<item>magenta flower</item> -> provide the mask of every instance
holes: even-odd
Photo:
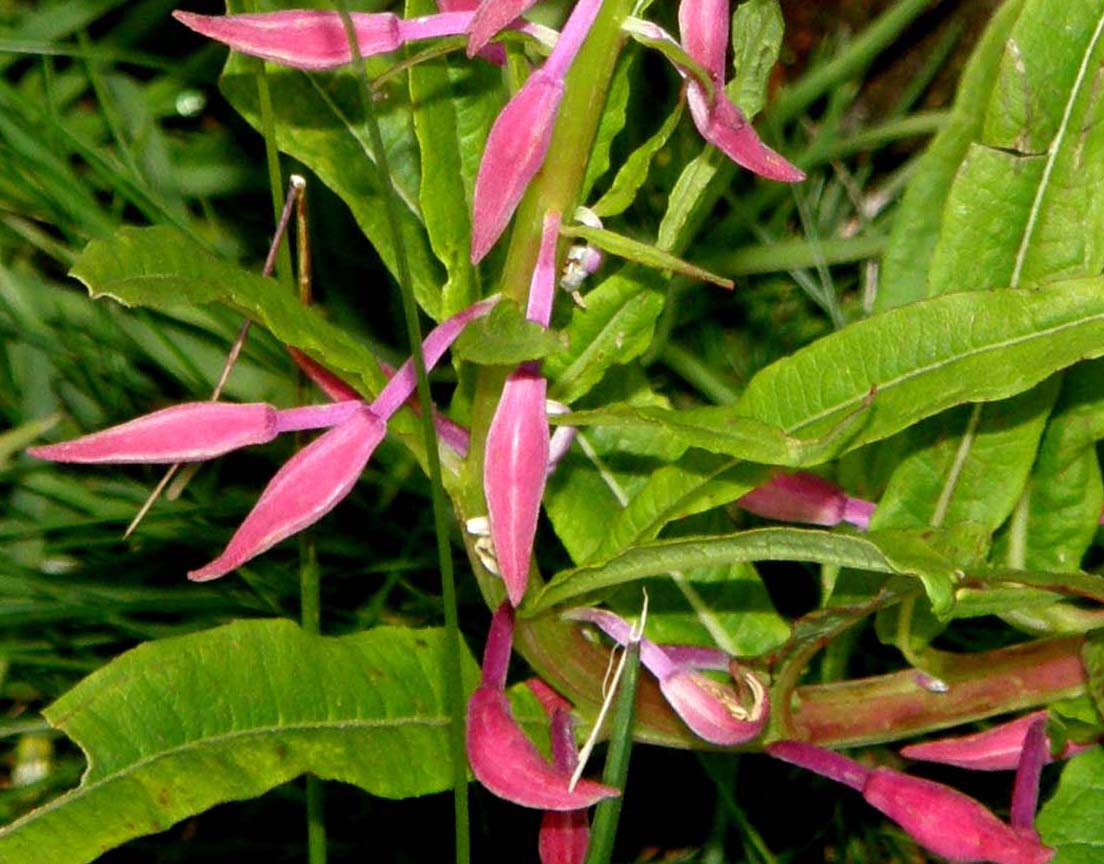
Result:
[[[979,802],[947,786],[884,768],[870,768],[832,751],[801,742],[785,741],[767,746],[768,755],[815,772],[860,791],[867,802],[896,822],[923,847],[954,862],[994,862],[998,864],[1047,864],[1055,851],[1042,845],[1030,824],[1031,814],[1027,816],[1028,824],[1023,824],[1023,809],[1027,802],[1034,810],[1034,794],[1025,797],[1018,794],[1020,806],[1013,802],[1013,825],[1005,824]],[[1037,790],[1038,772],[1032,764],[1024,770],[1025,783]]]
[[[974,770],[992,771],[1016,769],[1020,763],[1026,737],[1033,724],[1041,720],[1045,726],[1047,712],[1043,710],[1031,713],[975,734],[948,738],[906,746],[900,751],[903,756],[910,759],[948,764]],[[1065,759],[1096,745],[1091,743],[1082,745],[1068,740],[1056,758]],[[1047,762],[1054,761],[1048,740],[1044,752]]]
[[[839,487],[813,474],[801,472],[792,474],[777,474],[772,479],[738,499],[736,503],[745,510],[765,518],[827,526],[834,526],[845,521],[866,530],[875,507],[874,503],[849,496]]]
[[[273,478],[222,554],[205,566],[188,574],[190,579],[204,581],[221,576],[320,519],[347,495],[386,431],[386,422],[412,395],[416,384],[412,361],[406,361],[370,405],[358,399],[345,399],[327,405],[278,410],[266,404],[237,405],[215,402],[190,403],[163,410],[69,442],[28,449],[29,455],[56,461],[90,463],[172,463],[210,459],[251,444],[266,443],[280,433],[316,429],[330,429],[290,459]],[[491,299],[476,304],[438,325],[422,343],[427,368],[432,368],[470,321],[488,313],[497,299]],[[327,394],[339,397],[350,394],[349,387],[314,363],[311,367]]]
[[[600,800],[620,794],[616,789],[583,779],[570,790],[571,772],[545,760],[514,719],[504,690],[508,663],[511,651],[514,621],[513,608],[504,602],[494,614],[484,653],[481,684],[474,692],[468,704],[466,739],[467,754],[475,777],[495,795],[525,807],[553,811],[573,811],[588,807]]]
[[[471,261],[478,264],[504,231],[530,182],[544,162],[564,88],[564,78],[582,45],[601,6],[601,0],[579,0],[568,19],[554,48],[542,67],[534,72],[501,112],[490,132],[477,176],[474,194]]]
[[[751,704],[747,705],[731,684],[719,682],[700,673],[698,668],[719,668],[718,652],[699,648],[677,649],[669,654],[667,649],[647,639],[640,639],[640,661],[658,680],[661,692],[678,715],[697,736],[717,746],[735,746],[752,740],[762,732],[769,715],[769,702],[764,685],[750,672],[743,673],[741,684],[747,689]],[[630,638],[631,627],[625,620],[611,612],[594,608],[577,608],[564,613],[566,618],[594,624],[616,642],[624,646]],[[729,668],[727,657],[721,668]]]

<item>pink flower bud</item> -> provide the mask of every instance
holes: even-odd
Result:
[[[872,771],[862,790],[866,801],[896,822],[923,847],[954,862],[994,862],[998,864],[1047,864],[1055,854],[1054,850],[1044,846],[1034,837],[1023,834],[1002,822],[978,801],[944,785],[881,768]]]
[[[210,459],[242,447],[270,442],[278,433],[276,409],[264,403],[234,404],[207,401],[184,404],[161,410],[69,442],[30,448],[26,451],[34,457],[60,462],[117,464],[134,463],[169,464]]]
[[[902,756],[910,759],[948,764],[973,770],[993,771],[1002,770],[1013,770],[1018,767],[1026,736],[1033,723],[1040,718],[1045,722],[1047,711],[1037,711],[974,734],[948,738],[906,746],[900,751]],[[1068,741],[1057,758],[1065,759],[1096,745],[1092,744],[1080,744]],[[1053,761],[1048,744],[1046,749],[1048,762]]]
[[[998,864],[1045,864],[1054,856],[1054,851],[1041,845],[1033,830],[1017,829],[1003,823],[979,802],[947,786],[884,768],[871,769],[837,753],[806,743],[787,741],[770,745],[766,748],[769,755],[815,772],[861,791],[866,801],[896,822],[923,847],[954,862],[994,862]]]
[[[484,484],[492,540],[498,565],[511,603],[518,606],[525,592],[549,457],[549,426],[546,414],[546,383],[535,363],[525,363],[508,378],[487,435],[484,464]]]
[[[566,811],[583,809],[605,798],[618,796],[618,790],[587,780],[581,780],[572,791],[569,787],[571,772],[546,761],[514,720],[504,689],[506,672],[512,644],[513,611],[508,603],[503,603],[494,615],[484,654],[482,682],[469,700],[467,716],[466,746],[469,762],[476,778],[495,795],[520,805],[543,810]]]
[[[469,59],[479,53],[495,35],[533,6],[538,0],[482,0],[468,28],[469,38],[467,53]]]
[[[678,12],[679,29],[686,52],[707,71],[716,84],[721,85],[724,79],[725,62],[731,19],[728,0],[682,0]]]
[[[864,529],[868,526],[875,504],[859,499],[851,498],[839,487],[815,475],[803,472],[792,474],[777,474],[769,481],[738,499],[736,503],[745,510],[765,518],[827,526],[835,526],[844,520]]]
[[[661,692],[675,711],[691,730],[702,739],[719,746],[735,746],[751,740],[762,732],[769,716],[769,701],[765,688],[753,673],[743,673],[741,684],[747,689],[751,704],[747,705],[731,684],[719,682],[672,658],[664,648],[647,639],[640,639],[640,661],[658,680]],[[580,608],[567,611],[565,618],[593,623],[620,645],[627,644],[631,631],[630,624],[612,612],[593,608]],[[680,656],[692,661],[701,658],[710,668],[715,667],[717,659],[713,653],[699,654],[698,650],[682,651]]]
[[[266,487],[259,500],[218,558],[188,575],[194,581],[207,581],[226,574],[284,539],[316,522],[336,506],[350,491],[386,431],[386,425],[366,407],[361,407],[352,417],[315,440],[285,463]]]
[[[331,11],[305,10],[221,16],[205,16],[178,10],[172,13],[178,21],[196,32],[227,45],[236,51],[275,62],[288,67],[310,70],[330,69],[353,62],[349,42],[340,14]],[[390,13],[351,13],[351,17],[361,55],[366,57],[397,50],[402,44],[398,18]]]
[[[583,864],[589,843],[589,821],[585,809],[568,811],[546,811],[543,815],[538,836],[538,847],[541,864]],[[551,742],[553,763],[557,769],[571,776],[577,767],[578,757],[575,747],[574,728],[570,715],[566,709],[557,707],[551,711]]]

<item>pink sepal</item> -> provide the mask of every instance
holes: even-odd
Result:
[[[256,504],[220,556],[205,566],[188,574],[192,581],[206,581],[222,576],[286,538],[319,520],[331,510],[350,492],[386,430],[386,424],[364,407],[346,421],[318,438],[286,462],[269,483]]]
[[[262,403],[235,404],[206,401],[184,404],[160,410],[124,423],[68,442],[29,448],[28,454],[37,458],[60,462],[118,464],[136,463],[167,464],[208,460],[242,447],[270,442],[277,435],[277,412],[272,406]]]
[[[1011,770],[1018,768],[1026,736],[1033,723],[1040,718],[1046,721],[1046,711],[1037,711],[977,733],[910,745],[901,749],[901,755],[910,759],[953,765],[967,769],[988,771]],[[1067,742],[1058,758],[1065,759],[1096,745]],[[1047,747],[1048,761],[1054,761],[1050,755]]]
[[[174,18],[196,32],[227,45],[237,51],[293,68],[319,70],[334,68],[353,62],[349,42],[340,16],[337,12],[317,10],[296,10],[280,12],[219,16],[206,16],[178,10],[173,12]],[[402,43],[398,18],[390,13],[351,13],[361,55],[367,57],[396,50]]]
[[[718,87],[713,104],[709,105],[707,95],[696,82],[690,80],[688,90],[688,101],[693,120],[703,138],[723,152],[727,157],[741,166],[765,178],[790,183],[802,182],[807,175],[765,144],[740,110]]]
[[[469,38],[467,52],[469,58],[481,52],[491,39],[535,4],[538,0],[481,0],[468,28]]]
[[[484,465],[484,488],[487,502],[491,536],[499,568],[511,603],[516,606],[520,603],[526,588],[532,551],[545,483],[549,451],[549,426],[546,414],[546,382],[533,363],[525,363],[508,378],[487,435]]]
[[[555,119],[563,93],[563,82],[541,69],[532,75],[499,114],[489,134],[477,176],[474,194],[471,257],[472,263],[478,263],[490,250],[506,228],[529,183],[542,165],[548,149]]]

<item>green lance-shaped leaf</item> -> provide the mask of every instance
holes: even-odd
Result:
[[[564,345],[559,334],[527,319],[515,303],[503,301],[497,304],[490,314],[469,324],[453,346],[454,355],[470,362],[488,365],[515,365],[527,360],[540,359],[563,349]]]
[[[442,289],[441,316],[446,317],[462,310],[480,298],[477,271],[470,262],[471,210],[473,175],[466,172],[474,167],[464,161],[465,149],[482,151],[495,112],[502,107],[501,77],[493,67],[485,63],[452,62],[447,55],[416,63],[408,71],[408,83],[413,124],[420,151],[419,205],[431,246],[448,273],[448,278]],[[406,0],[406,16],[413,17],[435,13],[438,6],[431,0]]]
[[[565,331],[569,346],[567,350],[549,357],[542,368],[550,383],[550,397],[569,404],[581,398],[597,384],[611,367],[626,364],[642,354],[651,344],[655,325],[663,307],[663,280],[660,274],[629,265],[619,270],[586,295],[586,309],[574,309]]]
[[[1044,844],[1059,850],[1052,864],[1096,864],[1104,853],[1104,821],[1099,817],[1104,810],[1104,749],[1095,747],[1069,761],[1062,769],[1062,775],[1056,792],[1040,811],[1036,824]]]
[[[610,408],[578,412],[554,418],[550,422],[561,425],[619,427],[629,429],[651,429],[683,445],[752,462],[796,468],[825,462],[834,457],[863,426],[869,402],[860,405],[836,427],[818,439],[800,439],[789,435],[782,429],[753,418],[735,416],[731,410],[720,405],[681,410],[650,406],[616,405]]]
[[[889,244],[884,253],[880,280],[874,309],[881,312],[928,296],[928,279],[931,259],[938,241],[944,216],[944,206],[952,184],[970,145],[979,138],[987,104],[998,74],[1007,38],[1023,6],[1023,0],[1007,0],[994,15],[985,33],[972,54],[962,77],[951,116],[946,127],[934,138],[921,158],[896,212]]]
[[[921,580],[935,608],[945,614],[951,607],[956,576],[952,565],[930,542],[930,532],[891,531],[860,536],[824,531],[789,528],[768,528],[751,530],[728,535],[681,538],[639,545],[601,563],[587,565],[558,573],[526,606],[526,614],[535,614],[561,604],[578,601],[617,586],[667,573],[756,561],[797,561],[836,565],[880,573],[913,576]]]
[[[949,193],[939,242],[932,261],[930,288],[932,293],[1005,285],[1017,287],[1054,279],[1099,273],[1104,263],[1104,198],[1099,191],[1104,180],[1104,104],[1097,74],[1104,58],[1104,0],[1090,0],[1072,5],[1058,0],[1028,0],[1009,36],[978,143],[972,145]]]
[[[1051,378],[1023,394],[984,406],[984,423],[971,423],[972,416],[981,406],[964,406],[913,427],[913,449],[894,471],[871,522],[871,527],[913,527],[940,526],[968,522],[983,526],[990,535],[1008,518],[1020,497],[1032,467],[1041,435],[1058,392],[1058,378]],[[966,428],[965,434],[950,434],[949,430]]]
[[[275,282],[218,259],[178,231],[167,227],[137,228],[124,227],[113,238],[90,242],[70,273],[87,286],[92,297],[108,296],[126,305],[178,311],[191,305],[217,303],[227,305],[270,330],[283,343],[297,347],[371,396],[378,392],[385,380],[374,355],[357,338],[326,320],[317,310],[304,306]]]
[[[316,74],[271,66],[268,75],[274,109],[278,147],[307,166],[347,204],[360,227],[394,275],[397,264],[382,199],[383,190],[364,125],[360,87],[351,68]],[[430,245],[420,207],[421,170],[408,96],[402,83],[392,82],[386,89],[387,99],[377,110],[394,184],[403,206],[399,213],[417,301],[434,320],[442,318],[441,271]],[[219,85],[235,109],[255,128],[261,128],[255,78],[245,59],[232,54]],[[386,61],[374,57],[367,62],[374,75],[386,69]]]
[[[753,119],[763,108],[770,76],[779,57],[784,31],[784,20],[778,0],[749,0],[736,8],[732,20],[732,37],[734,74],[726,89],[748,119]]]
[[[377,796],[401,798],[441,791],[451,784],[447,701],[442,690],[443,631],[385,627],[339,638],[311,635],[284,619],[245,622],[140,646],[91,675],[46,711],[49,723],[75,740],[87,754],[89,766],[79,786],[0,831],[0,861],[24,864],[77,864],[91,861],[130,838],[155,832],[222,802],[254,797],[303,773],[354,784]],[[474,689],[478,669],[467,651],[463,658],[466,687]]]
[[[1078,365],[1064,375],[1059,400],[1042,439],[1025,494],[1012,520],[998,541],[994,557],[1014,568],[1034,570],[1067,571],[1077,569],[1095,534],[1104,500],[1104,489],[1096,446],[1097,441],[1104,439],[1104,363],[1098,360]]]
[[[1051,284],[1037,290],[1001,290],[944,295],[883,313],[849,326],[764,369],[754,377],[733,410],[733,416],[750,416],[781,427],[788,434],[806,438],[824,434],[866,401],[872,388],[876,390],[867,421],[847,444],[849,449],[884,438],[956,404],[1005,398],[1027,390],[1050,375],[1083,359],[1104,355],[1104,279],[1088,278]]]
[[[655,133],[629,155],[618,171],[609,189],[591,208],[598,216],[605,218],[621,214],[633,203],[639,190],[646,181],[655,155],[664,147],[680,121],[683,111],[684,102],[680,100]]]
[[[705,269],[684,261],[660,248],[608,230],[579,225],[561,227],[561,232],[564,236],[580,238],[610,254],[658,270],[675,272],[693,279],[712,283],[730,289],[734,286],[732,281],[712,273]]]

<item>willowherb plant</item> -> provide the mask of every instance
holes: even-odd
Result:
[[[1102,205],[1087,192],[1077,219],[1062,195],[1083,193],[1080,171],[1104,172],[1104,133],[1094,122],[1091,77],[1104,61],[1104,0],[1056,13],[1046,0],[1010,0],[993,21],[968,70],[961,99],[906,192],[870,310],[757,373],[723,405],[692,404],[657,391],[640,362],[678,306],[673,282],[708,281],[730,286],[723,255],[708,253],[741,216],[735,194],[714,236],[707,229],[736,166],[762,178],[762,201],[807,173],[765,143],[748,116],[763,98],[778,45],[764,35],[779,18],[774,0],[681,0],[676,4],[594,0],[571,2],[557,30],[521,16],[545,12],[537,2],[408,2],[405,14],[316,9],[210,16],[176,11],[179,23],[242,54],[287,68],[272,80],[309,84],[314,111],[339,115],[365,164],[335,164],[311,122],[292,119],[276,140],[345,197],[403,290],[411,321],[420,309],[438,323],[396,372],[309,306],[274,297],[275,286],[218,263],[166,229],[132,229],[91,245],[73,270],[94,292],[157,308],[170,304],[154,284],[169,278],[185,301],[229,304],[272,331],[331,402],[282,409],[265,403],[189,402],[70,440],[29,448],[31,457],[59,462],[176,464],[210,459],[293,432],[326,430],[280,468],[220,555],[187,574],[197,582],[267,563],[263,554],[322,519],[348,495],[386,434],[409,446],[444,495],[491,620],[479,674],[459,639],[441,524],[448,636],[331,637],[237,625],[157,649],[172,657],[217,641],[261,645],[275,667],[295,651],[308,680],[323,654],[344,674],[337,686],[371,690],[345,701],[323,682],[301,704],[274,687],[272,716],[211,720],[227,737],[241,721],[293,739],[293,750],[243,785],[234,771],[212,773],[189,803],[129,800],[85,838],[50,814],[84,814],[100,770],[161,782],[156,761],[194,771],[181,747],[212,736],[204,718],[174,717],[183,741],[89,771],[81,790],[0,832],[0,861],[75,861],[141,833],[131,809],[151,808],[162,824],[310,771],[399,798],[454,787],[458,861],[467,856],[466,771],[497,797],[545,812],[536,846],[543,862],[579,862],[607,856],[628,760],[611,755],[602,781],[579,778],[598,736],[623,756],[631,739],[684,748],[757,751],[851,787],[922,848],[953,861],[1043,864],[1069,839],[1035,810],[1043,765],[1073,757],[1092,765],[1100,721],[1099,577],[1079,571],[1102,511],[1096,440],[1104,437],[1104,396],[1093,359],[1104,355],[1104,255],[1096,235]],[[953,788],[835,750],[891,742],[1036,708],[984,731],[904,746],[902,756],[978,770],[1017,770],[1009,823]],[[628,51],[656,51],[673,65],[682,90],[670,120],[603,180],[629,101],[610,100]],[[605,228],[635,203],[686,104],[704,149],[673,182],[654,243]],[[752,566],[767,560],[819,564],[820,606],[790,622],[777,615]],[[106,746],[83,713],[93,694],[163,660],[139,649],[82,684],[47,715],[94,753]],[[866,618],[901,657],[897,671],[847,679],[848,632]],[[1001,616],[997,646],[969,653],[932,646],[960,618]],[[1061,76],[1027,65],[1024,47],[1043,43],[1057,13],[1071,59]],[[426,376],[450,350],[461,377],[451,406],[426,404]],[[606,724],[618,687],[606,681],[611,647],[647,673]],[[364,74],[406,82],[409,101],[380,105]],[[336,730],[304,741],[281,725],[370,726],[368,742]],[[673,595],[630,626],[642,582]],[[514,650],[538,673],[525,688],[507,686]],[[573,564],[547,579],[548,550],[555,533]],[[774,105],[810,107],[813,85],[786,90]],[[746,514],[781,524],[717,531],[717,519],[746,520]],[[336,655],[368,658],[373,674],[357,679]],[[1046,105],[1019,112],[1006,93],[1037,93]],[[709,605],[716,586],[736,589],[737,608]],[[450,730],[420,728],[422,708],[449,718]],[[406,148],[420,160],[391,171],[389,152]],[[813,684],[814,657],[827,645],[834,654]],[[530,736],[551,727],[550,760]],[[405,408],[421,415],[426,440],[415,438]],[[415,639],[403,658],[383,640]],[[816,169],[817,144],[794,162]],[[374,189],[378,200],[358,202],[349,190]],[[352,752],[366,745],[377,758],[363,765]],[[711,271],[682,259],[701,250]],[[775,107],[770,130],[793,120]],[[342,171],[368,179],[343,186]],[[1012,204],[991,199],[1007,185]],[[589,737],[577,753],[576,725]]]

